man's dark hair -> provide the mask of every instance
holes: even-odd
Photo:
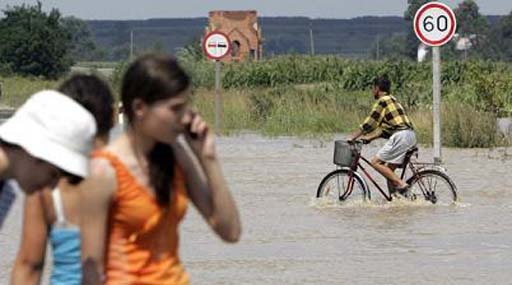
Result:
[[[374,86],[378,87],[381,92],[383,92],[390,93],[391,89],[391,84],[390,80],[386,77],[376,77],[373,82],[373,86]]]
[[[72,98],[88,110],[92,114],[96,121],[97,127],[97,136],[104,136],[108,135],[110,130],[114,124],[113,108],[114,100],[111,90],[107,83],[95,75],[75,74],[62,83],[58,89],[58,91]]]

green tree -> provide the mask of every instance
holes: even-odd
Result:
[[[489,42],[493,43],[488,51],[488,56],[495,59],[508,61],[512,61],[512,12],[506,16],[502,17],[499,22],[496,26],[491,33]]]
[[[0,63],[16,73],[24,75],[28,75],[43,76],[49,78],[56,78],[68,71],[72,63],[69,53],[72,38],[70,32],[63,26],[61,15],[58,10],[53,9],[48,13],[42,11],[42,3],[38,1],[36,5],[32,6],[24,4],[20,6],[8,7],[4,12],[5,17],[0,20]]]
[[[482,35],[487,33],[489,29],[489,24],[486,18],[480,14],[478,4],[473,0],[466,0],[461,2],[458,6],[454,11],[457,18],[457,31],[460,35],[464,36],[468,36],[474,34],[478,34]]]
[[[404,13],[404,19],[412,23],[412,22],[414,19],[416,13],[424,4],[435,1],[433,0],[407,0],[408,7],[407,9]]]
[[[481,56],[484,54],[484,50],[490,48],[488,47],[494,43],[489,42],[489,37],[490,27],[487,18],[480,14],[478,5],[472,0],[465,0],[459,4],[457,8],[454,11],[457,18],[457,31],[460,36],[469,39],[472,47],[469,51],[469,55]]]
[[[160,40],[156,40],[153,44],[152,47],[150,47],[149,51],[151,52],[158,53],[162,53],[166,52],[166,48],[164,44]]]
[[[409,26],[410,28],[407,34],[405,41],[405,55],[412,59],[416,59],[417,55],[417,49],[420,44],[419,40],[415,34],[413,27],[413,22],[416,12],[425,4],[435,0],[407,0],[408,6],[407,10],[404,13],[404,19],[409,22]]]
[[[406,53],[405,51],[406,43],[406,35],[397,34],[399,35],[387,35],[378,37],[373,44],[370,50],[373,59],[399,59],[403,58]]]
[[[490,26],[488,19],[480,14],[480,9],[474,0],[464,0],[455,10],[455,14],[457,17],[457,31],[460,36],[469,39],[472,46],[470,50],[466,54],[470,56],[474,55],[475,56],[482,57],[485,49],[488,49],[490,44],[489,39]]]
[[[177,52],[177,56],[178,58],[182,63],[185,62],[192,64],[203,60],[207,58],[206,57],[203,51],[201,39],[199,38],[193,37],[195,38],[190,39],[186,45],[178,50]]]
[[[97,53],[97,47],[88,24],[84,21],[75,17],[66,17],[61,20],[65,28],[67,29],[71,36],[71,47],[70,56],[74,61],[93,60],[93,59]]]

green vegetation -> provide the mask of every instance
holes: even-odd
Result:
[[[369,90],[374,77],[385,75],[393,81],[393,92],[407,109],[415,122],[422,144],[432,142],[431,95],[431,66],[429,62],[419,64],[406,58],[417,48],[418,40],[402,32],[379,41],[379,55],[386,60],[374,61],[349,59],[336,56],[314,56],[296,55],[278,56],[258,62],[224,64],[222,77],[224,110],[223,127],[229,133],[247,129],[259,131],[269,135],[295,135],[316,136],[349,131],[357,127],[369,111],[372,101]],[[512,13],[498,20],[492,25],[481,15],[475,1],[465,0],[455,9],[460,21],[459,32],[466,36],[476,34],[468,61],[460,61],[452,44],[443,48],[443,139],[445,145],[460,147],[487,147],[500,144],[504,141],[496,133],[496,118],[512,116],[512,67],[504,61],[512,60]],[[87,25],[75,18],[61,18],[57,9],[45,14],[42,10],[42,3],[35,6],[22,5],[6,9],[4,18],[0,20],[0,80],[3,84],[3,104],[17,107],[31,94],[39,90],[57,86],[56,79],[67,73],[73,60],[91,60],[99,56]],[[211,123],[214,118],[214,63],[205,59],[198,39],[193,39],[177,52],[178,59],[191,76],[196,90],[195,105]],[[129,63],[125,61],[97,62],[79,62],[75,70],[113,69],[110,79],[115,92],[119,93],[122,77]],[[113,22],[108,27],[109,31],[122,29],[122,33],[104,33],[111,37],[117,37],[114,41],[118,48],[111,51],[127,59],[126,41],[131,30],[137,38],[146,35],[124,22]],[[368,31],[367,22],[377,26],[386,19],[368,17],[350,20],[336,20],[349,26],[356,23]],[[310,20],[305,18],[293,18],[294,28],[285,33],[295,38],[305,26],[309,27]],[[416,10],[429,0],[409,0],[404,22],[409,21]],[[167,42],[147,41],[153,47],[135,48],[135,54],[150,51],[164,50],[168,46]],[[287,39],[283,37],[272,43],[281,52]],[[278,29],[281,18],[263,20]],[[192,19],[180,19],[182,25],[196,23],[194,28],[203,27]],[[329,20],[319,20],[314,29],[322,25],[329,25]],[[387,25],[396,26],[396,20],[387,19]],[[89,22],[95,28],[104,25],[99,22]],[[297,50],[305,54],[308,49],[303,46]],[[342,37],[344,43],[357,41]],[[496,59],[502,62],[482,60],[482,58]],[[338,38],[329,33],[328,39]],[[112,54],[108,59],[120,58]],[[185,33],[180,33],[183,42]]]
[[[328,137],[335,133],[347,132],[357,128],[368,112],[373,101],[369,92],[335,90],[327,86],[323,86],[307,89],[288,86],[284,87],[241,91],[237,90],[223,91],[224,113],[223,128],[226,133],[231,133],[243,130],[255,130],[271,136],[286,135],[296,135],[310,137]],[[496,118],[494,114],[480,110],[464,103],[454,102],[444,102],[443,107],[443,145],[454,147],[487,147],[499,145],[505,142],[502,138],[498,137],[496,129]],[[422,144],[430,145],[432,141],[432,111],[427,106],[410,110],[411,116],[417,129],[419,140]],[[214,96],[211,91],[200,89],[196,92],[194,104],[210,123],[214,121]]]
[[[268,135],[288,135],[317,136],[349,131],[357,127],[367,114],[373,101],[370,92],[372,79],[378,75],[387,75],[393,82],[393,92],[411,114],[417,127],[421,143],[429,144],[432,140],[431,97],[431,65],[419,64],[408,61],[369,61],[349,60],[336,57],[285,56],[266,61],[223,65],[223,97],[224,111],[223,128],[228,133],[246,130],[260,131]],[[502,63],[479,61],[450,61],[443,64],[443,139],[445,145],[460,147],[486,147],[502,144],[502,139],[496,135],[496,117],[512,116],[512,66]],[[213,64],[194,56],[194,51],[184,51],[180,53],[180,60],[192,76],[196,91],[195,104],[210,123],[214,120]],[[38,90],[56,86],[57,82],[19,77],[0,78],[4,84],[4,104],[18,106],[30,94]],[[117,64],[111,80],[114,91],[119,92],[120,82],[128,62]],[[102,64],[88,64],[94,68]]]
[[[16,107],[20,106],[30,95],[38,91],[45,89],[54,89],[57,85],[57,81],[49,80],[45,80],[40,78],[32,77],[23,77],[19,76],[9,77],[4,77],[0,76],[0,81],[3,87],[2,90],[2,97],[0,100],[1,105]]]
[[[457,19],[457,33],[462,37],[468,38],[471,44],[470,49],[465,52],[455,50],[456,40],[442,47],[443,57],[453,59],[489,59],[503,61],[512,61],[512,49],[510,45],[512,41],[512,10],[509,15],[496,18],[483,16],[480,12],[479,5],[473,0],[464,0],[454,9]],[[389,40],[381,42],[381,58],[405,58],[416,59],[417,55],[417,49],[420,42],[414,33],[413,29],[408,29],[407,35],[392,35],[393,40]],[[408,7],[404,14],[404,18],[407,22],[407,26],[411,27],[416,11],[424,4],[435,0],[407,0]]]
[[[327,136],[334,133],[347,132],[357,127],[368,113],[373,100],[370,94],[371,82],[374,76],[387,74],[394,83],[394,93],[409,111],[417,128],[420,140],[424,145],[432,142],[431,79],[431,67],[427,64],[418,64],[406,61],[357,61],[331,57],[287,56],[257,63],[232,64],[223,66],[223,129],[227,133],[249,130],[259,131],[271,136],[278,135]],[[496,125],[497,116],[512,116],[512,67],[499,63],[470,61],[466,62],[446,62],[443,69],[443,138],[445,146],[464,147],[488,147],[498,145],[504,141],[497,136]],[[194,103],[209,122],[214,122],[213,68],[211,62],[201,61],[188,62],[186,57],[180,59],[192,75],[196,86]],[[18,106],[29,94],[44,88],[54,88],[58,82],[18,77],[0,78],[4,85],[4,104]],[[111,80],[114,88],[118,93],[122,75],[127,66],[127,62],[118,64]]]
[[[394,92],[408,108],[428,107],[431,102],[431,67],[430,63],[419,64],[405,60],[385,61],[367,61],[351,60],[330,56],[283,56],[255,63],[250,62],[237,64],[231,64],[223,66],[223,87],[227,89],[244,89],[281,88],[281,86],[307,86],[322,89],[335,90],[341,96],[348,91],[360,91],[369,90],[374,76],[387,75],[393,83]],[[512,67],[505,63],[501,63],[485,61],[450,61],[443,63],[443,73],[442,78],[444,89],[444,98],[450,102],[460,102],[477,109],[492,113],[499,117],[512,116]],[[184,65],[188,67],[189,72],[192,76],[196,87],[212,88],[214,79],[213,63],[205,61],[199,61],[192,63],[185,61]]]
[[[68,72],[75,59],[94,50],[95,46],[87,26],[83,21],[72,17],[62,18],[60,12],[54,9],[47,13],[42,9],[42,2],[38,1],[35,6],[25,5],[10,7],[3,11],[6,17],[0,18],[0,74],[13,74],[27,76],[40,76],[51,79],[56,79]],[[90,56],[84,58],[89,60]]]
[[[17,74],[25,75],[44,76],[48,78],[56,78],[68,70],[72,62],[68,54],[68,50],[71,42],[70,35],[61,23],[61,14],[55,9],[48,13],[42,11],[42,5],[39,1],[36,6],[18,6],[4,11],[6,17],[0,20],[0,64],[4,72],[12,71]]]

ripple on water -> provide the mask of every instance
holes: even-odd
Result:
[[[380,208],[384,209],[397,208],[430,207],[455,207],[466,208],[472,205],[468,203],[453,202],[455,203],[439,203],[435,204],[435,205],[428,201],[419,199],[414,201],[409,200],[405,199],[394,199],[393,201],[389,202],[381,200],[377,201],[350,200],[346,201],[339,201],[332,199],[311,197],[309,203],[309,207],[320,209],[338,208],[341,209],[348,208],[346,209],[355,208]]]

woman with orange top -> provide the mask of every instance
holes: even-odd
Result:
[[[82,244],[83,284],[159,284],[189,284],[189,278],[182,265],[178,253],[178,226],[184,215],[190,200],[215,232],[227,242],[237,242],[241,231],[238,211],[224,179],[215,148],[214,136],[200,116],[191,111],[189,104],[191,94],[189,78],[172,57],[148,55],[137,59],[128,69],[124,77],[121,93],[122,101],[128,122],[125,132],[105,148],[95,153],[91,166],[91,177],[83,187],[88,190],[81,193],[83,203],[81,224]]]

